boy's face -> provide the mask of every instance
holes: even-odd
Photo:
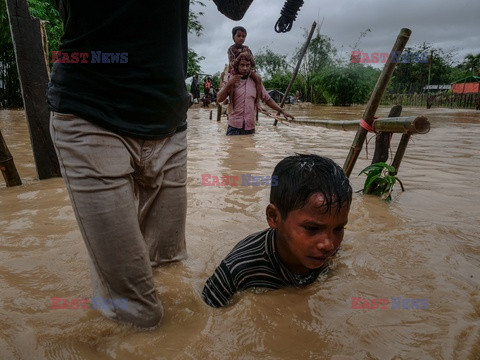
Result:
[[[333,207],[330,212],[325,212],[323,195],[316,193],[311,195],[306,204],[303,208],[291,211],[287,215],[286,219],[282,218],[278,209],[270,203],[267,208],[267,219],[270,226],[276,229],[278,253],[283,263],[292,271],[296,273],[304,273],[310,270],[317,269],[323,266],[337,251],[343,239],[344,233],[344,228],[348,221],[349,205],[343,205],[339,212],[337,212],[337,207]]]
[[[234,40],[235,45],[240,46],[245,42],[246,37],[246,33],[240,30],[238,30],[235,34],[233,38]]]

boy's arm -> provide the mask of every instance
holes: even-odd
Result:
[[[253,0],[213,0],[217,7],[220,12],[229,18],[236,21],[241,20],[248,9]]]
[[[237,289],[230,271],[224,261],[222,261],[215,271],[213,275],[208,279],[203,289],[202,293],[202,297],[206,304],[210,306],[218,308],[227,305],[232,296],[236,293]]]

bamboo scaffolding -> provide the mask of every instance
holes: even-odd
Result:
[[[379,78],[373,91],[364,113],[363,116],[364,121],[371,125],[373,122],[376,111],[380,103],[381,99],[390,80],[397,63],[398,62],[392,62],[392,54],[401,54],[408,40],[411,33],[411,29],[403,28],[398,35],[389,57]],[[357,159],[363,146],[368,131],[362,127],[358,127],[357,133],[355,137],[343,167],[347,176],[350,176]]]
[[[303,48],[300,54],[298,62],[288,85],[281,102],[280,107],[283,108],[291,88],[292,87],[298,73],[301,63],[306,52],[308,48],[315,29],[317,25],[315,21],[314,21],[311,27],[311,29]],[[275,127],[277,124],[277,120],[276,118],[273,124]],[[277,116],[281,114],[277,113]]]
[[[411,116],[407,117],[400,117],[382,118],[376,119],[373,125],[373,129],[377,132],[406,133],[413,134],[427,134],[430,130],[430,123],[426,117],[422,116]],[[348,131],[357,130],[360,122],[360,120],[322,120],[296,119],[289,122],[299,124],[321,126],[332,129]]]

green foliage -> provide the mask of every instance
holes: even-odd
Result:
[[[188,29],[189,33],[193,33],[197,35],[195,36],[200,36],[203,30],[203,26],[201,24],[199,20],[199,17],[204,15],[205,14],[201,11],[196,12],[191,10],[190,9],[188,20]],[[192,7],[192,5],[198,5],[202,7],[203,7],[207,6],[202,1],[196,0],[190,0],[190,7]]]
[[[388,87],[390,93],[420,93],[424,86],[428,85],[429,81],[429,62],[399,62],[396,67],[395,71]],[[434,48],[431,44],[422,43],[422,45],[411,47],[406,47],[402,55],[407,59],[412,56],[420,56],[428,54],[429,58],[433,50],[433,57],[431,58],[430,79],[430,84],[449,84],[456,80],[453,75],[453,56],[452,52],[446,52],[441,49]]]
[[[199,18],[205,14],[201,11],[195,11],[191,9],[195,5],[199,5],[201,8],[206,6],[203,1],[197,0],[190,0],[190,8],[188,22],[188,32],[197,36],[201,36],[203,30],[203,26],[200,22]],[[200,62],[206,58],[198,54],[192,49],[188,48],[187,71],[187,78],[194,75],[202,72]]]
[[[186,76],[187,78],[196,74],[202,73],[201,72],[200,61],[204,60],[205,59],[203,56],[199,56],[193,49],[189,49],[188,51],[187,68],[187,74]]]
[[[321,34],[318,31],[315,36],[313,36],[301,64],[300,71],[300,75],[303,79],[304,88],[301,91],[305,101],[310,101],[314,102],[314,95],[313,91],[314,85],[313,80],[316,74],[329,67],[335,66],[337,62],[335,60],[337,53],[337,51],[333,44],[333,40],[329,37]],[[292,60],[296,65],[301,54],[303,46],[308,37],[308,33],[305,29],[304,38],[305,38],[302,42],[302,46],[296,50]]]
[[[58,11],[54,0],[28,0],[29,10],[31,15],[41,20],[46,21],[46,29],[48,40],[49,47],[49,51],[57,51],[59,48],[61,37],[63,34],[63,24],[60,15]]]
[[[401,187],[402,191],[405,191],[402,182],[396,176],[396,171],[394,167],[383,162],[379,162],[366,167],[359,174],[367,174],[363,189],[363,194],[372,194],[380,197],[389,203],[392,200],[391,193],[396,182],[398,181]]]
[[[367,102],[380,73],[380,70],[374,69],[368,66],[364,66],[361,64],[350,64],[349,66],[343,67],[332,67],[323,72],[323,76],[320,77],[319,82],[325,97],[331,104],[338,106],[348,106],[355,103],[362,104]]]
[[[0,43],[2,48],[6,45],[11,44],[12,42],[7,13],[6,6],[6,2],[4,0],[0,1]]]
[[[471,54],[465,55],[464,62],[460,65],[464,68],[463,69],[470,73],[469,75],[480,75],[480,53],[476,55]]]
[[[255,55],[256,69],[260,72],[263,77],[267,79],[271,76],[278,74],[282,74],[286,72],[289,66],[289,65],[286,59],[287,55],[280,55],[275,53],[269,49],[267,49],[263,52],[260,52]]]
[[[262,79],[264,85],[266,89],[276,89],[282,92],[284,92],[287,88],[291,78],[291,73],[273,73],[270,77],[266,79]]]

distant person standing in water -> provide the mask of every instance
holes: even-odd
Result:
[[[198,99],[200,98],[200,93],[198,81],[198,75],[194,75],[192,79],[190,91],[192,94],[193,99],[194,103],[198,103]]]

